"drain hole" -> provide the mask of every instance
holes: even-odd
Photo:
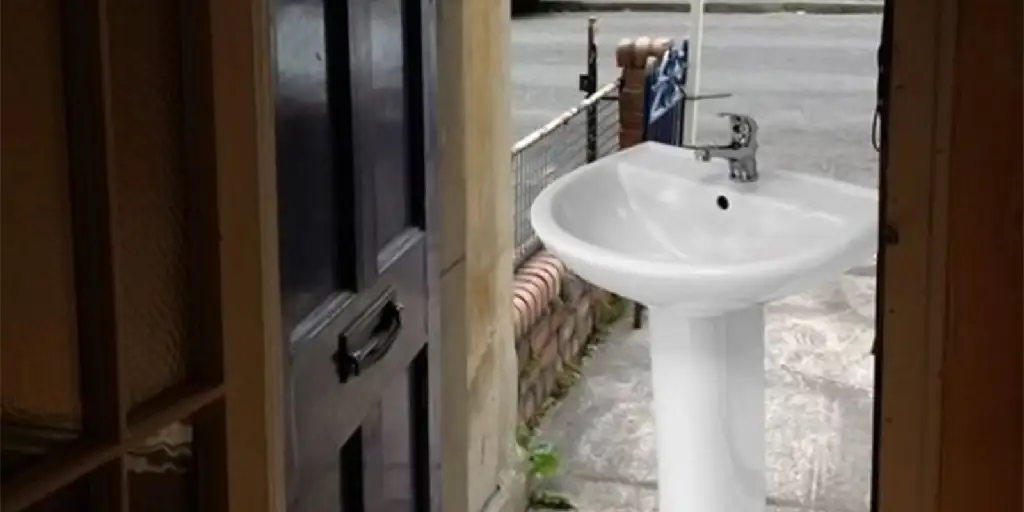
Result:
[[[723,210],[729,210],[730,204],[729,199],[724,196],[718,196],[716,202],[719,208]]]

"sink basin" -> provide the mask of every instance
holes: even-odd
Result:
[[[650,342],[658,463],[658,509],[668,512],[764,512],[766,500],[764,452],[765,432],[764,303],[814,286],[868,260],[876,249],[877,219],[877,192],[866,188],[792,172],[764,169],[756,183],[732,183],[726,161],[699,162],[690,150],[648,142],[609,156],[559,178],[539,195],[531,209],[533,227],[545,246],[581,277],[601,287],[650,306]]]
[[[531,209],[533,227],[546,248],[562,259],[571,270],[596,285],[650,306],[669,305],[693,315],[712,315],[761,303],[806,289],[867,261],[875,251],[877,227],[877,191],[811,175],[764,168],[757,183],[736,183],[729,180],[728,164],[723,160],[699,161],[690,150],[649,141],[591,163],[556,180],[538,196]]]

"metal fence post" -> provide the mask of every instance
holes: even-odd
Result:
[[[672,141],[677,145],[683,145],[686,141],[687,136],[696,132],[688,131],[694,128],[688,125],[687,98],[679,103],[677,114],[678,116],[678,138]],[[690,51],[689,39],[684,39],[681,43],[681,49],[683,53],[684,65],[682,72],[682,86],[685,87],[685,84],[689,83]],[[695,140],[690,141],[690,144],[696,144]],[[688,107],[695,108],[695,104]]]
[[[648,38],[641,38],[634,41],[624,40],[617,49],[617,63],[622,69],[621,91],[619,95],[620,107],[620,147],[625,148],[644,141],[652,140],[677,145],[682,142],[684,122],[683,107],[685,101],[680,100],[670,109],[661,113],[657,119],[651,119],[652,88],[655,82],[654,75],[657,64],[673,44],[672,39],[660,38],[653,41]],[[633,309],[633,328],[638,329],[642,327],[645,305],[635,302]],[[684,60],[689,49],[687,40],[682,41]]]
[[[580,75],[579,88],[588,98],[596,93],[598,81],[596,34],[597,18],[592,16],[588,19],[587,42],[587,69],[586,74]],[[598,149],[598,113],[596,103],[587,108],[586,115],[586,162],[592,162],[597,159]]]
[[[599,87],[598,77],[596,33],[597,17],[591,17],[588,22],[587,39],[587,62],[586,73],[580,74],[578,89],[587,95],[580,104],[568,110],[513,145],[511,155],[513,176],[511,181],[515,191],[515,209],[513,216],[516,249],[514,263],[517,268],[541,246],[529,221],[529,207],[546,186],[563,175],[620,149],[624,134],[619,110],[621,100],[622,82],[617,80]],[[635,92],[642,95],[642,87]]]

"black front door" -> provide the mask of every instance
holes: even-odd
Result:
[[[424,6],[411,0],[276,0],[277,155],[282,313],[290,350],[287,398],[289,405],[289,512],[431,511],[432,458],[438,455],[430,446],[431,429],[428,343],[427,192],[432,177],[425,156],[428,152],[424,59],[434,48],[430,30],[424,30]]]

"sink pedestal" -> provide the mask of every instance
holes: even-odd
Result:
[[[649,310],[655,419],[657,441],[659,508],[660,512],[763,512],[765,508],[765,423],[764,314],[761,305],[712,317],[689,317],[669,307],[653,307]]]

